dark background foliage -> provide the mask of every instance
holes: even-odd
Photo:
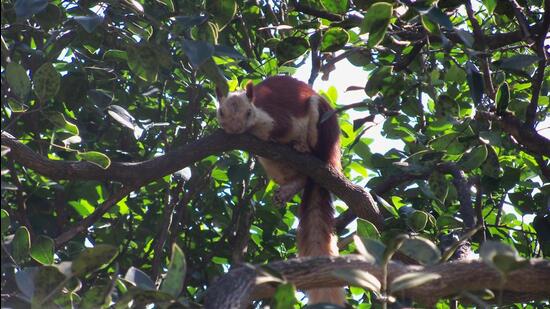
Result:
[[[439,244],[441,236],[459,235],[479,224],[482,228],[471,241],[474,252],[487,238],[510,244],[524,258],[550,256],[549,178],[550,143],[548,139],[549,79],[546,70],[548,47],[544,45],[550,21],[548,0],[499,1],[495,0],[385,1],[354,0],[262,1],[219,0],[215,1],[159,0],[86,1],[7,0],[2,2],[2,305],[15,307],[36,306],[53,301],[59,306],[102,307],[113,302],[121,306],[134,299],[134,305],[153,301],[166,304],[177,298],[180,306],[195,306],[203,302],[205,293],[213,280],[238,263],[263,263],[295,257],[295,232],[298,196],[284,208],[272,204],[273,187],[250,153],[237,150],[208,155],[176,173],[160,175],[133,173],[118,178],[109,173],[121,162],[139,162],[163,155],[182,145],[191,154],[203,144],[190,144],[212,134],[217,128],[213,96],[216,85],[226,91],[240,89],[249,79],[256,83],[271,75],[292,73],[306,61],[312,61],[311,84],[320,76],[327,80],[343,58],[370,73],[363,87],[347,89],[366,92],[362,102],[340,102],[329,92],[322,93],[339,112],[342,134],[344,175],[378,194],[386,220],[380,228],[382,241],[404,232],[418,234]],[[80,161],[91,169],[107,168],[104,177],[74,173],[71,166],[56,166],[46,173],[29,164],[38,158],[25,156],[7,143],[8,133],[42,157],[57,161]],[[383,116],[383,137],[403,141],[404,148],[373,154],[368,129],[376,115]],[[346,224],[356,217],[342,202],[337,202],[338,231],[343,240],[355,230]],[[353,303],[369,309],[371,297],[364,290],[352,287]],[[65,278],[53,265],[73,260],[71,276]],[[358,221],[358,233],[368,234],[369,222]],[[162,293],[149,292],[163,277],[165,281]],[[356,251],[349,241],[341,246],[344,254]],[[175,262],[185,254],[186,267]]]

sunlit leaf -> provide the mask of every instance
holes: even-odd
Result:
[[[396,277],[390,284],[389,289],[392,293],[406,289],[413,288],[441,278],[441,275],[435,273],[421,272],[413,272],[409,273]]]

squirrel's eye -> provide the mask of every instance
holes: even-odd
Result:
[[[246,116],[248,119],[251,115],[251,111],[250,108],[247,112]]]

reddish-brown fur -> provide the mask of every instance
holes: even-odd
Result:
[[[250,88],[251,84],[247,85],[247,95],[250,99],[252,95],[254,105],[266,111],[269,115],[275,119],[275,127],[272,132],[271,139],[275,140],[285,135],[287,130],[290,126],[291,116],[299,118],[307,115],[308,109],[308,102],[311,97],[316,94],[307,84],[287,76],[275,76],[266,79],[253,87],[253,96]]]
[[[252,100],[254,105],[264,110],[275,119],[275,126],[271,134],[271,139],[276,141],[278,137],[285,136],[293,118],[307,117],[309,101],[318,94],[306,84],[293,78],[284,76],[277,76],[268,78],[254,87],[248,83],[246,91],[248,98]],[[333,217],[334,213],[330,192],[308,178],[303,192],[299,215],[300,219],[297,238],[300,256],[319,255],[336,255],[333,236]],[[335,114],[317,125],[318,133],[318,140],[311,153],[337,170],[341,170],[340,156],[339,127],[336,115]],[[310,292],[310,298],[314,301],[338,301],[341,306],[345,300],[341,289],[324,289]],[[319,102],[319,118],[322,119],[324,114],[333,110],[322,97]]]

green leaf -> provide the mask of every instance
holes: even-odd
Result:
[[[367,238],[362,238],[356,235],[353,236],[354,242],[358,252],[363,256],[364,256],[369,263],[374,264],[381,265],[384,255],[386,248],[384,244],[378,240]]]
[[[44,114],[48,117],[47,118],[58,130],[63,131],[70,133],[74,135],[79,135],[79,131],[78,127],[74,124],[66,120],[66,119],[63,113],[52,111],[54,112],[47,112]]]
[[[73,261],[71,269],[72,273],[76,276],[80,276],[94,272],[103,268],[110,264],[114,259],[118,253],[118,249],[112,245],[100,244],[92,248],[87,248]]]
[[[143,290],[155,290],[155,284],[148,275],[139,269],[135,267],[131,266],[128,270],[125,275],[124,279],[127,281],[132,283],[138,287]]]
[[[442,203],[444,203],[447,197],[449,190],[449,183],[448,181],[442,173],[435,171],[430,175],[430,176],[428,180],[431,191],[432,191],[437,199]]]
[[[25,102],[31,90],[31,82],[23,66],[17,63],[11,62],[7,66],[5,72],[6,79],[9,84],[11,89],[17,97]]]
[[[320,47],[320,52],[334,52],[339,50],[345,46],[349,39],[349,35],[346,30],[338,27],[334,27],[336,28],[331,28],[324,32],[321,42]]]
[[[79,308],[101,308],[110,307],[104,305],[109,303],[111,298],[110,291],[111,286],[101,285],[93,286],[85,292],[79,305]]]
[[[455,82],[460,84],[466,81],[466,74],[464,70],[456,65],[452,64],[451,65],[445,75],[445,79],[450,82]]]
[[[191,64],[196,68],[200,66],[209,59],[211,58],[214,53],[214,46],[206,41],[184,40],[182,42],[182,49],[188,58]]]
[[[93,33],[97,26],[101,24],[103,21],[103,17],[95,14],[91,13],[91,15],[85,16],[74,16],[73,19],[85,29],[85,31],[89,33]]]
[[[35,290],[35,285],[34,280],[37,273],[40,267],[26,267],[21,269],[15,273],[15,280],[17,287],[24,297],[24,299],[30,302]]]
[[[381,283],[376,277],[368,272],[358,269],[354,269],[350,268],[348,269],[339,269],[331,272],[334,276],[343,280],[347,282],[351,285],[359,286],[367,289],[374,292],[378,295],[380,294]]]
[[[369,96],[373,96],[380,91],[383,87],[385,79],[391,77],[393,67],[387,66],[383,66],[374,70],[371,74],[365,86],[365,93]]]
[[[0,223],[1,231],[1,236],[5,236],[4,235],[9,229],[10,225],[10,221],[9,214],[6,210],[2,209],[1,210],[1,225]],[[2,147],[4,147],[3,145]]]
[[[498,0],[482,0],[483,4],[487,9],[489,14],[493,14],[494,11],[496,7],[497,3]]]
[[[520,257],[515,249],[507,244],[502,243],[497,241],[487,241],[481,245],[479,254],[483,262],[498,270],[504,277],[510,272],[514,270],[519,269],[529,264],[529,261]]]
[[[488,151],[486,145],[481,145],[474,148],[469,152],[466,153],[459,162],[458,164],[462,169],[466,171],[470,171],[482,165],[486,160],[488,155]]]
[[[360,33],[369,33],[369,36],[367,44],[369,48],[372,48],[379,44],[383,39],[390,23],[391,17],[393,13],[393,8],[391,4],[384,2],[380,2],[372,5],[368,9],[360,26]]]
[[[321,2],[324,8],[333,13],[340,14],[347,12],[347,11],[349,7],[349,1],[347,0],[321,0]]]
[[[439,230],[452,229],[458,229],[463,227],[463,223],[455,218],[451,216],[447,215],[442,215],[438,217],[436,221],[436,225]]]
[[[367,220],[358,217],[357,222],[357,235],[362,238],[367,238],[378,239],[380,238],[380,234],[378,230],[375,225]]]
[[[58,92],[60,88],[61,76],[53,66],[51,62],[46,62],[39,68],[34,72],[33,76],[34,90],[38,98],[42,101],[46,101],[53,98]]]
[[[441,260],[441,255],[439,250],[435,244],[427,239],[420,237],[413,237],[409,238],[406,238],[399,249],[403,253],[419,262],[423,265],[432,265],[437,263]]]
[[[483,76],[482,75],[474,64],[470,62],[466,62],[466,69],[468,85],[470,90],[470,94],[476,106],[480,104],[483,96],[484,90]]]
[[[421,22],[423,26],[429,33],[433,34],[437,34],[440,32],[437,24],[431,21],[432,20],[425,16],[423,16],[421,14]]]
[[[110,158],[104,154],[100,152],[94,151],[90,151],[88,152],[78,152],[76,155],[77,159],[87,161],[96,165],[97,165],[103,169],[107,169],[110,166],[111,162]]]
[[[148,44],[139,44],[134,46],[129,45],[127,51],[127,62],[129,67],[132,72],[145,81],[150,82],[155,82],[157,79],[159,67],[159,61],[157,57],[157,53],[154,48],[154,47]]]
[[[13,248],[12,249],[13,257],[16,262],[20,264],[27,260],[29,256],[30,252],[31,244],[30,234],[28,230],[25,226],[21,226],[16,230],[12,244]]]
[[[32,298],[32,308],[39,308],[43,306],[46,308],[54,308],[53,303],[54,297],[50,297],[47,301],[45,298],[49,296],[52,292],[55,295],[61,292],[61,284],[65,282],[66,277],[59,271],[57,267],[51,266],[44,266],[39,268],[34,278],[34,282],[35,288]]]
[[[510,93],[508,84],[506,82],[502,83],[497,91],[495,100],[497,104],[497,115],[503,115],[505,112],[508,106],[510,98]]]
[[[504,58],[497,61],[496,60],[494,64],[498,67],[504,70],[521,70],[535,63],[541,59],[535,55],[516,55],[509,58]]]
[[[434,280],[440,279],[441,275],[435,273],[423,272],[412,272],[396,277],[390,284],[389,290],[393,293],[406,289],[413,288],[424,284]]]
[[[425,228],[428,221],[428,214],[422,211],[421,211],[416,210],[407,216],[406,221],[407,225],[415,232],[419,232],[423,230]]]
[[[431,9],[427,11],[424,15],[430,19],[432,21],[447,29],[447,30],[451,30],[453,29],[453,25],[449,17],[438,8],[436,7],[432,7]]]
[[[304,54],[309,48],[309,43],[305,38],[299,37],[287,37],[281,41],[277,44],[275,52],[278,60],[281,65],[289,61],[297,58]]]
[[[497,154],[492,145],[486,145],[487,151],[487,159],[483,163],[481,167],[482,173],[493,178],[498,178],[501,176],[502,172]]]
[[[280,309],[293,308],[298,302],[295,295],[296,291],[294,284],[290,283],[283,283],[278,286],[276,290],[273,298],[274,304],[273,308]]]
[[[79,201],[69,201],[68,204],[72,206],[77,212],[80,216],[85,217],[90,216],[88,215],[92,214],[95,209],[95,208],[88,200],[82,199],[77,200]]]
[[[185,256],[182,250],[174,243],[172,246],[172,253],[165,278],[162,283],[159,290],[165,292],[177,298],[181,292],[184,286],[184,282],[186,271],[186,263]]]
[[[19,20],[25,20],[29,18],[35,14],[38,13],[46,8],[48,4],[48,0],[16,0],[14,6],[16,15]]]
[[[53,264],[54,260],[54,240],[46,236],[40,235],[32,244],[31,248],[31,252],[30,254],[32,258],[43,265],[49,265]]]
[[[235,0],[218,0],[216,1],[206,1],[206,9],[211,16],[212,16],[213,20],[221,31],[233,18],[237,11],[237,4]]]

